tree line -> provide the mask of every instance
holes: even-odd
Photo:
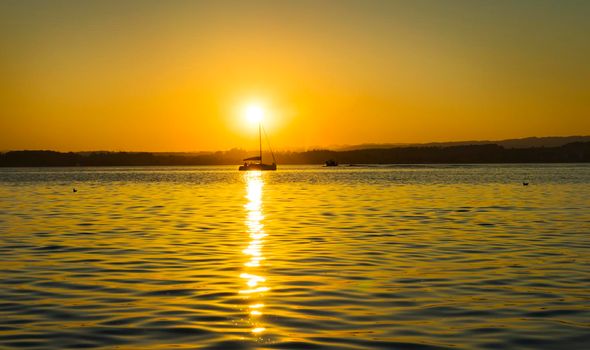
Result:
[[[280,152],[275,155],[278,164],[321,164],[331,158],[342,164],[425,164],[468,163],[541,163],[590,162],[590,142],[574,142],[557,147],[506,148],[496,144],[450,146],[377,148],[341,151],[323,150],[319,149],[299,152]],[[233,149],[232,150],[198,154],[182,153],[116,152],[62,152],[39,150],[12,151],[0,153],[0,166],[5,167],[87,166],[159,166],[186,165],[230,165],[241,164],[243,159],[251,154],[243,150]],[[271,154],[263,154],[264,162],[270,162]]]

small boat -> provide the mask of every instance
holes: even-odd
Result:
[[[338,166],[338,164],[335,160],[331,159],[330,159],[326,161],[325,162],[325,166],[328,167],[333,167]]]
[[[277,163],[268,164],[264,164],[260,162],[258,163],[248,163],[248,161],[254,160],[258,160],[261,158],[259,157],[250,157],[252,158],[248,158],[244,159],[245,163],[241,166],[239,168],[240,171],[262,171],[271,170],[273,171],[277,169],[276,164]]]
[[[261,123],[259,123],[259,156],[250,157],[245,159],[243,159],[244,163],[243,165],[239,166],[239,171],[276,171],[277,167],[275,158],[271,148],[271,153],[273,160],[272,164],[264,164],[262,161],[262,152],[261,129]]]

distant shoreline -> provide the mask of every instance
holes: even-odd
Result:
[[[497,144],[479,144],[475,145],[377,148],[338,151],[326,150],[315,150],[299,152],[279,152],[274,154],[278,164],[291,164],[295,165],[312,164],[322,164],[331,158],[341,164],[465,164],[534,163],[590,163],[590,142],[575,142],[556,147],[507,148]],[[65,152],[24,150],[0,153],[0,167],[46,167],[105,166],[160,166],[205,165],[237,165],[243,163],[242,159],[250,154],[243,150],[234,150],[202,154],[133,152]],[[263,154],[263,158],[270,159],[270,154]]]

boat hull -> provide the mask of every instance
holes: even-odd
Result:
[[[272,163],[274,164],[251,164],[243,165],[239,167],[239,171],[275,171],[277,168],[276,164]]]

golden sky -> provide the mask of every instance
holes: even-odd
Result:
[[[251,149],[257,146],[256,129],[244,122],[243,109],[251,103],[266,108],[265,125],[275,149],[297,149],[366,143],[393,143],[495,139],[533,136],[590,135],[590,1],[150,1],[31,1],[3,0],[0,5],[0,150],[18,149],[164,151],[222,150],[237,147]]]

